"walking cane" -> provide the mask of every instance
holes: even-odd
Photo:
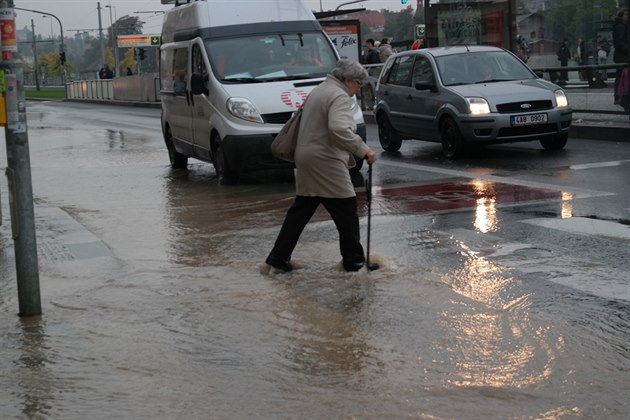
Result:
[[[368,165],[368,178],[366,182],[366,188],[367,210],[367,248],[366,263],[366,267],[368,271],[373,271],[379,267],[370,263],[370,242],[371,220],[371,213],[372,191],[372,165],[370,162]]]

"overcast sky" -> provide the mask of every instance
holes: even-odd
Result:
[[[162,18],[161,12],[174,6],[162,5],[160,0],[14,0],[14,6],[18,8],[49,12],[56,16],[62,23],[65,37],[72,37],[78,31],[90,30],[94,35],[98,35],[99,22],[97,6],[100,1],[101,9],[101,24],[104,29],[110,26],[110,12],[113,21],[125,15],[138,16],[144,23],[144,34],[156,34],[160,33]],[[60,32],[59,22],[51,17],[43,17],[41,13],[35,13],[16,9],[16,25],[18,29],[22,29],[26,26],[30,29],[32,19],[34,24],[36,34],[41,34],[45,39],[51,35],[58,37]],[[343,6],[342,9],[363,8],[375,10],[386,9],[397,11],[405,8],[399,0],[367,0]],[[323,10],[335,10],[338,6],[352,0],[304,0],[315,11]],[[415,0],[408,0],[415,7]],[[239,0],[232,0],[236,6]]]

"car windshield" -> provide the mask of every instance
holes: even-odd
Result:
[[[439,74],[443,84],[449,86],[506,81],[534,79],[536,77],[524,63],[514,56],[504,51],[486,51],[484,52],[468,52],[436,57],[436,62]]]
[[[257,35],[234,38],[206,40],[205,45],[214,73],[223,83],[248,83],[264,81],[306,79],[324,77],[332,70],[337,60],[333,48],[322,33],[290,33],[292,34]]]

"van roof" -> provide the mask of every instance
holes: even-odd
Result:
[[[294,0],[290,1],[284,0],[161,0],[163,4],[175,4],[174,8],[166,11],[166,15],[173,13],[179,15],[178,20],[182,18],[184,9],[189,9],[190,13],[185,13],[202,27],[211,27],[266,22],[274,22],[316,20],[312,11],[306,6],[302,0]]]

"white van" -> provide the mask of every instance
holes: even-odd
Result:
[[[186,167],[189,157],[213,163],[220,179],[237,179],[241,173],[253,170],[283,168],[292,165],[271,156],[270,145],[274,137],[315,86],[322,82],[338,60],[339,55],[309,8],[300,0],[162,0],[162,4],[175,4],[165,15],[163,23],[160,67],[162,118],[162,128],[172,167],[177,168]],[[362,113],[355,99],[353,105],[358,134],[365,140],[366,129]]]

